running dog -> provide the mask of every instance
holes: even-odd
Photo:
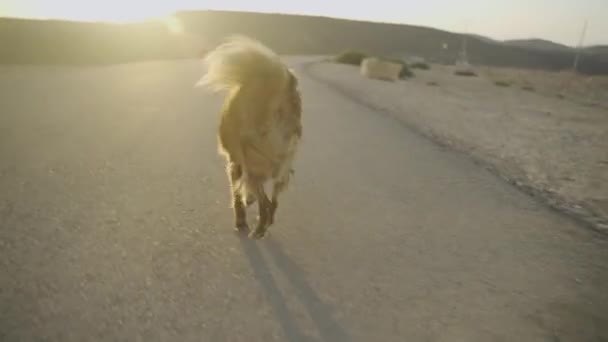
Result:
[[[273,224],[278,204],[278,197],[288,186],[293,170],[293,163],[302,134],[302,106],[297,77],[279,57],[275,52],[258,41],[244,36],[233,36],[210,52],[203,59],[208,73],[197,83],[214,91],[228,90],[222,109],[218,133],[219,153],[225,157],[232,198],[235,226],[236,231],[249,231],[245,208],[257,201],[259,212],[257,226],[249,235],[253,239],[263,239],[269,226]],[[264,184],[272,181],[272,195],[270,200],[265,192]]]

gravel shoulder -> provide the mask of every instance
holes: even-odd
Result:
[[[329,85],[356,101],[399,119],[403,123],[437,142],[465,153],[528,193],[541,197],[553,207],[571,214],[596,230],[608,233],[608,91],[601,87],[597,79],[578,83],[594,87],[593,101],[578,95],[586,92],[570,91],[565,98],[547,85],[555,84],[547,75],[537,73],[525,80],[522,73],[481,69],[478,77],[456,77],[450,67],[433,66],[432,70],[416,72],[415,78],[395,83],[364,78],[355,67],[323,62],[308,65],[307,71],[311,76]],[[496,86],[496,80],[505,80],[508,86]]]

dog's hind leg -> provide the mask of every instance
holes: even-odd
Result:
[[[269,225],[272,225],[274,222],[275,214],[278,207],[278,198],[281,193],[286,189],[290,181],[290,177],[294,174],[294,170],[291,167],[291,161],[282,166],[281,170],[277,177],[274,178],[273,184],[273,188],[270,206],[270,212]]]
[[[287,185],[287,181],[285,180],[274,181],[272,195],[270,205],[269,221],[269,225],[272,225],[274,222],[275,213],[278,207],[278,197],[281,192],[285,189]]]
[[[234,215],[235,225],[235,229],[239,231],[244,231],[248,230],[248,226],[246,216],[245,205],[242,198],[241,192],[236,188],[236,184],[243,175],[242,167],[239,165],[229,161],[228,166],[228,172],[229,176],[232,199],[232,204]]]
[[[258,202],[259,213],[258,222],[256,228],[249,236],[254,239],[259,239],[263,238],[267,230],[270,223],[271,209],[271,203],[266,194],[263,186],[263,182],[258,182],[256,181],[253,187],[255,196]]]

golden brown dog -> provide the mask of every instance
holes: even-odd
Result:
[[[245,208],[257,200],[259,207],[258,223],[255,230],[249,236],[256,239],[263,238],[268,228],[274,221],[274,217],[278,204],[278,196],[288,185],[294,158],[302,133],[301,114],[302,110],[297,78],[273,51],[256,40],[241,36],[234,36],[210,52],[204,59],[208,72],[199,83],[216,91],[228,90],[222,110],[218,136],[220,152],[227,160],[227,169],[230,183],[236,230],[248,230]],[[272,196],[270,200],[264,191],[264,184],[269,181],[273,183]]]

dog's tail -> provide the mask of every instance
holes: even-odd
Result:
[[[197,82],[196,86],[204,86],[214,91],[229,90],[239,87],[252,82],[261,81],[267,84],[281,84],[289,79],[289,71],[278,56],[272,50],[256,40],[243,36],[232,36],[225,42],[217,47],[206,56],[203,61],[207,69],[206,75]]]

